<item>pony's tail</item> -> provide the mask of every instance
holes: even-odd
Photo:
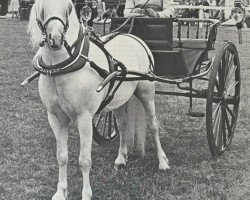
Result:
[[[127,116],[128,121],[127,126],[128,136],[128,140],[129,148],[131,148],[136,151],[139,151],[140,154],[144,155],[145,153],[146,130],[147,126],[147,119],[146,114],[144,108],[142,104],[137,98],[133,96],[128,102],[127,105]]]

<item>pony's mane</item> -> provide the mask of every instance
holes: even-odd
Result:
[[[50,17],[58,17],[66,22],[66,18],[68,17],[69,25],[69,27],[66,34],[66,39],[70,45],[73,43],[76,38],[78,34],[79,27],[79,23],[74,6],[71,0],[36,0],[34,5],[33,6],[30,14],[30,18],[28,28],[28,34],[29,32],[31,38],[31,42],[34,47],[38,46],[42,41],[43,40],[42,33],[38,25],[37,20],[41,21],[43,25]]]

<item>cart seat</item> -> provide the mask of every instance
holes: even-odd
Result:
[[[180,47],[187,49],[200,49],[202,50],[207,48],[208,46],[208,39],[196,39],[185,38],[181,39],[181,46],[179,46]],[[173,47],[179,47],[178,46],[179,44],[179,39],[177,38],[173,38]]]
[[[172,76],[176,77],[183,76],[187,76],[195,72],[197,64],[206,57],[205,55],[208,44],[208,39],[181,39],[182,46],[180,46],[178,38],[173,39],[173,19],[163,18],[135,18],[131,34],[133,34],[140,38],[147,44],[151,51],[154,57],[155,63],[155,67],[154,74],[161,76]],[[112,18],[110,30],[113,31],[120,27],[119,31],[123,32],[128,33],[131,27],[131,23],[128,23],[123,26],[121,26],[127,18]]]
[[[150,50],[171,50],[172,48],[173,31],[173,21],[172,19],[164,18],[135,18],[134,20],[133,27],[131,30],[131,34],[132,34],[140,38],[149,46]],[[112,18],[111,21],[111,25],[110,30],[113,31],[120,27],[119,29],[120,32],[128,33],[131,27],[131,23],[129,22],[120,28],[121,24],[122,25],[127,18],[117,17],[119,18]]]

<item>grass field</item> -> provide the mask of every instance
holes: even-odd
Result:
[[[187,116],[188,99],[176,97],[156,96],[157,115],[160,123],[160,134],[163,147],[170,161],[170,170],[166,172],[161,172],[157,170],[158,165],[151,135],[149,135],[146,150],[146,156],[142,158],[135,154],[131,154],[126,170],[115,172],[113,168],[118,149],[118,142],[116,141],[107,147],[101,147],[94,143],[92,152],[93,163],[90,177],[94,200],[204,200],[208,199],[215,200],[250,200],[250,100],[250,77],[250,29],[243,29],[243,44],[239,45],[237,39],[237,29],[227,28],[219,28],[217,46],[225,39],[233,41],[237,45],[241,63],[242,82],[241,102],[238,123],[231,148],[223,156],[216,160],[212,159],[208,148],[205,129],[205,118],[191,118]],[[47,200],[51,198],[56,190],[58,175],[55,140],[47,120],[45,110],[39,98],[36,80],[23,89],[19,84],[33,71],[31,60],[35,53],[29,44],[29,38],[26,33],[27,22],[10,19],[0,20],[0,97],[1,101],[0,108],[0,200]],[[76,129],[72,126],[69,139],[69,161],[68,168],[69,200],[81,200],[81,172],[78,164],[79,146],[79,137]],[[205,100],[197,101],[198,108],[205,110]]]

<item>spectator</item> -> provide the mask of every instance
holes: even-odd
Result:
[[[112,6],[109,8],[102,14],[104,16],[101,18],[107,18],[116,17],[117,16],[117,12],[115,6]]]
[[[198,18],[198,14],[197,10],[193,9],[185,9],[183,13],[182,14],[182,18]],[[192,5],[195,3],[188,1],[187,0],[186,5]]]
[[[88,22],[88,26],[91,26],[92,28],[93,24],[93,19],[95,19],[98,15],[96,3],[96,1],[93,1],[93,3],[88,3],[84,0],[75,0],[74,4],[75,6],[76,11],[78,19],[80,20],[78,21],[81,21],[80,16],[81,18],[81,10],[86,4],[91,8],[92,12],[92,16],[90,20]]]
[[[74,3],[76,11],[77,16],[80,21],[80,16],[81,14],[80,13],[82,8],[85,4],[85,0],[75,0]]]
[[[207,0],[196,0],[195,5],[209,6],[209,4]],[[209,18],[209,9],[204,9],[203,12],[203,18]],[[199,18],[199,9],[195,9],[195,13],[194,14],[195,18]]]
[[[91,26],[92,28],[93,24],[93,20],[98,17],[97,4],[96,0],[95,2],[94,0],[93,3],[88,3],[88,5],[91,9],[92,10],[92,14],[91,18],[88,22],[88,26]]]
[[[0,11],[0,18],[4,19],[4,17],[5,19],[8,11],[8,0],[1,0],[0,6],[1,4]]]
[[[11,0],[9,9],[9,13],[10,11],[12,14],[12,18],[14,18],[14,14],[17,19],[18,17],[19,4],[19,0]]]
[[[209,9],[204,9],[203,12],[203,17],[207,19],[208,17],[209,19]],[[207,0],[201,0],[201,5],[204,6],[209,6],[210,5]]]
[[[121,3],[118,5],[117,12],[118,17],[124,17],[124,14],[125,4],[121,4]]]
[[[124,16],[126,17],[136,15],[145,15],[149,17],[159,17],[163,18],[165,17],[169,17],[173,16],[174,11],[173,0],[126,0],[125,8],[124,12]]]

